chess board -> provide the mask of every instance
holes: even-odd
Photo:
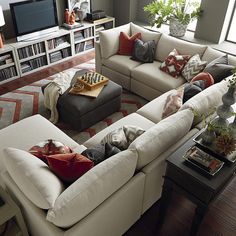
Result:
[[[88,72],[83,75],[77,78],[78,82],[81,82],[84,86],[84,88],[88,90],[92,90],[98,88],[100,86],[104,85],[108,83],[109,79],[100,74],[96,72]]]

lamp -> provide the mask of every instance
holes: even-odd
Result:
[[[5,26],[5,22],[3,13],[2,6],[0,6],[0,26],[1,28],[4,24]],[[3,46],[2,32],[0,30],[0,48],[4,47]]]

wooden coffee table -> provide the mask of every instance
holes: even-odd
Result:
[[[166,172],[164,177],[164,181],[160,205],[160,219],[159,223],[162,224],[164,220],[168,206],[171,200],[171,196],[173,191],[175,191],[182,194],[196,204],[195,214],[192,221],[191,230],[189,235],[196,235],[199,227],[208,209],[208,207],[218,196],[225,188],[232,179],[236,173],[236,164],[227,164],[225,163],[221,170],[214,177],[208,178],[203,175],[184,163],[184,159],[182,158],[185,153],[190,147],[194,145],[193,138],[198,135],[197,133],[194,137],[189,140],[173,153],[167,160],[167,165]]]

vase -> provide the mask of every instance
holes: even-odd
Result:
[[[228,129],[229,127],[229,131],[231,135],[235,140],[236,138],[236,117],[235,115],[233,122],[229,124]]]
[[[229,123],[229,122],[227,119],[232,116],[234,111],[231,105],[233,105],[235,102],[235,88],[234,86],[230,86],[228,89],[228,91],[222,96],[222,100],[223,104],[218,107],[216,111],[218,117],[213,120],[213,123],[215,127],[217,133],[219,134],[221,130],[228,127]]]
[[[169,31],[171,36],[178,37],[183,37],[185,35],[187,28],[188,24],[184,24],[176,19],[172,19],[170,20]]]
[[[213,130],[209,130],[206,128],[204,132],[202,134],[202,136],[201,134],[203,144],[210,145],[215,140],[216,136],[215,132]]]

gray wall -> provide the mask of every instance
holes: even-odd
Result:
[[[114,8],[114,14],[113,14],[116,20],[116,26],[119,26],[127,23],[136,20],[137,14],[138,0],[114,0],[113,6]]]
[[[195,37],[198,38],[212,42],[217,43],[218,43],[223,40],[224,40],[225,37],[221,38],[221,35],[225,35],[224,27],[223,27],[226,20],[227,20],[227,16],[231,15],[228,8],[229,4],[232,4],[233,0],[202,0],[201,7],[204,11],[202,16],[198,21],[195,34]],[[226,26],[227,24],[229,22],[226,22]]]
[[[6,39],[12,38],[15,37],[13,24],[12,21],[9,7],[9,3],[11,3],[24,1],[26,0],[0,0],[0,4],[3,8],[4,16],[6,24],[5,25],[3,28],[3,32]],[[93,8],[93,10],[104,9],[107,15],[113,15],[113,0],[92,0]],[[64,21],[64,11],[66,7],[66,4],[67,0],[56,0],[57,2],[57,9],[59,24],[60,26]]]

